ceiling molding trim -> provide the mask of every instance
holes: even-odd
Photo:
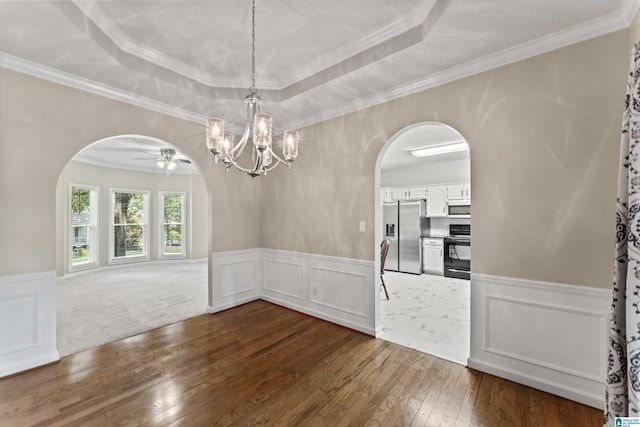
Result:
[[[638,0],[625,0],[618,12],[603,19],[596,20],[556,33],[544,37],[450,69],[404,85],[399,86],[365,97],[335,106],[291,122],[292,127],[300,128],[341,116],[402,97],[435,87],[476,74],[506,65],[622,29],[628,28],[640,7]],[[76,89],[195,123],[203,123],[207,117],[178,107],[130,93],[39,64],[0,52],[0,66],[18,72]]]
[[[351,73],[366,66],[372,65],[381,60],[422,42],[426,36],[436,24],[450,4],[452,0],[437,0],[426,18],[418,26],[409,29],[392,38],[383,41],[362,52],[358,53],[343,61],[323,70],[317,74],[301,80],[286,88],[282,92],[281,101],[306,93],[315,88],[339,78],[344,75],[348,76]]]
[[[417,80],[365,97],[361,98],[326,109],[316,114],[309,115],[292,123],[294,127],[300,128],[342,116],[396,99],[429,89],[530,58],[620,30],[628,27],[640,8],[640,2],[633,0],[627,0],[618,12],[603,19],[594,20],[559,32],[544,36],[533,41],[509,48],[473,61],[457,66],[441,72],[432,74],[423,79]]]
[[[409,14],[360,37],[356,40],[341,45],[299,68],[295,76],[283,77],[280,82],[280,89],[285,89],[311,77],[317,75],[330,68],[337,66],[366,51],[370,51],[382,44],[424,25],[436,4],[446,0],[420,0]]]
[[[201,124],[205,122],[205,116],[188,111],[181,108],[130,93],[58,70],[20,58],[0,52],[0,66],[11,70],[79,90],[129,104],[146,109],[178,118],[184,120]]]
[[[237,88],[247,87],[248,77],[226,76],[213,76],[206,72],[149,47],[135,42],[119,29],[115,23],[104,11],[97,2],[92,2],[73,0],[74,5],[78,8],[88,21],[94,24],[113,45],[117,49],[144,61],[166,69],[187,78],[210,87]],[[257,84],[262,88],[276,90],[281,88],[278,80],[268,79],[258,79]],[[89,37],[94,38],[92,32],[87,32]]]
[[[314,75],[325,74],[328,68],[337,67],[350,59],[367,51],[381,51],[391,41],[405,35],[409,36],[412,31],[424,26],[436,6],[450,3],[450,0],[423,0],[418,2],[410,14],[378,29],[353,42],[343,45],[311,62],[301,73],[278,80],[262,78],[256,79],[256,86],[264,90],[280,91],[297,85]],[[72,2],[84,16],[88,20],[96,27],[115,49],[146,62],[171,71],[184,77],[212,88],[244,88],[249,80],[247,76],[242,77],[234,76],[213,75],[135,41],[122,32],[113,21],[96,2],[72,0]],[[94,34],[85,28],[87,35],[99,43]],[[446,6],[437,8],[439,17]],[[420,38],[414,40],[409,44],[415,44],[423,38],[423,33]],[[377,58],[375,54],[370,58]]]
[[[633,21],[636,15],[640,9],[640,3],[636,0],[626,0],[625,2],[624,0],[619,13],[621,19],[625,21],[625,27],[629,27]]]

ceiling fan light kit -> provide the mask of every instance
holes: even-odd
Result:
[[[282,158],[273,151],[272,116],[260,112],[261,99],[257,94],[257,90],[255,86],[255,0],[252,0],[252,56],[251,85],[249,89],[249,94],[244,98],[247,105],[247,119],[242,137],[236,144],[235,138],[232,134],[224,132],[224,121],[219,118],[208,118],[206,122],[206,144],[208,149],[214,157],[215,163],[221,160],[227,170],[232,166],[254,178],[266,174],[281,163],[290,167],[291,163],[297,158],[299,134],[297,130],[286,130],[283,135]],[[239,160],[248,145],[252,145],[251,164],[247,167],[240,165]],[[247,144],[251,138],[252,144]]]
[[[175,169],[178,162],[190,164],[191,162],[190,160],[182,158],[176,158],[176,150],[172,148],[161,148],[160,153],[161,157],[156,159],[157,161],[156,163],[158,167],[171,171]]]

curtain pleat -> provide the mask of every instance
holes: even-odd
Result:
[[[633,46],[625,100],[621,140],[617,205],[616,210],[616,232],[615,265],[608,345],[608,362],[606,388],[604,422],[605,426],[615,426],[615,417],[640,417],[640,144],[640,42]]]

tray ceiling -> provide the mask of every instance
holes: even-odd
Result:
[[[481,2],[468,0],[326,0],[258,0],[256,6],[256,85],[263,100],[263,111],[274,115],[274,131],[280,132],[286,127],[301,127],[596,36],[627,27],[639,7],[637,0],[485,0]],[[229,0],[113,1],[0,1],[0,66],[30,74],[198,122],[211,115],[224,117],[232,131],[239,131],[245,118],[244,96],[250,83],[251,60],[251,1]]]

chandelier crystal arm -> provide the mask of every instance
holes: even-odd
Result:
[[[235,153],[242,153],[248,141],[250,133],[251,133],[251,127],[249,123],[247,123],[241,139],[236,146],[232,149],[231,153],[235,155]]]

